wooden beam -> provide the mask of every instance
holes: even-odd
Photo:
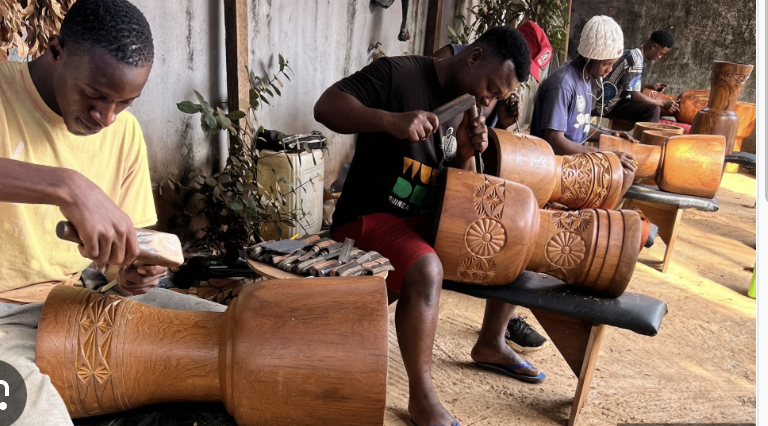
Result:
[[[425,39],[424,56],[430,56],[441,47],[440,44],[440,36],[443,5],[443,0],[429,0],[426,31],[425,34]]]
[[[560,64],[564,64],[567,60],[568,54],[568,47],[571,25],[571,18],[572,0],[568,0],[567,9],[567,22],[565,22],[566,37],[565,40],[564,51],[561,55],[560,60]]]
[[[240,110],[246,112],[249,104],[249,78],[246,69],[248,62],[248,25],[247,0],[224,0],[226,58],[228,107],[230,111]]]

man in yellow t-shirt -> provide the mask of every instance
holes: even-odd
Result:
[[[36,329],[42,306],[47,295],[56,284],[82,285],[79,275],[93,261],[119,267],[118,284],[123,293],[137,295],[142,302],[175,309],[222,311],[224,307],[213,303],[202,303],[166,290],[155,289],[148,292],[167,273],[164,267],[149,265],[138,268],[131,266],[139,251],[134,228],[155,225],[156,218],[148,168],[146,146],[138,121],[125,109],[141,94],[152,66],[154,49],[151,31],[143,14],[127,0],[78,0],[68,12],[62,24],[60,35],[52,37],[45,54],[30,63],[0,62],[0,360],[14,367],[22,375],[27,391],[26,405],[16,425],[71,424],[64,401],[34,363]],[[73,223],[84,243],[80,246],[57,239],[55,225],[65,219]],[[10,394],[21,391],[11,383]]]

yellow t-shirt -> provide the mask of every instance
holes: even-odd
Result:
[[[130,216],[136,227],[151,226],[157,221],[147,160],[146,145],[139,124],[133,115],[125,111],[119,114],[114,123],[97,134],[88,136],[76,136],[68,132],[62,118],[47,107],[32,82],[27,63],[15,62],[0,62],[0,157],[42,165],[72,169],[78,171],[96,184],[124,211]],[[58,239],[55,232],[56,224],[64,218],[57,206],[0,203],[0,298],[20,302],[42,302],[55,284],[80,277],[79,273],[89,266],[91,260],[81,257],[76,244]]]

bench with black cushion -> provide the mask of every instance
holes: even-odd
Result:
[[[597,361],[604,330],[607,325],[629,330],[647,336],[656,336],[663,318],[668,313],[666,303],[652,297],[626,292],[618,298],[605,298],[592,295],[553,277],[527,271],[511,283],[504,286],[486,286],[444,281],[442,288],[478,298],[498,300],[530,309],[570,367],[578,378],[578,383],[570,414],[568,425],[573,426],[586,400],[591,380]]]
[[[716,197],[712,199],[678,194],[662,191],[653,185],[633,184],[625,194],[622,208],[638,208],[648,219],[652,223],[659,227],[658,236],[666,243],[666,248],[662,262],[661,272],[665,274],[671,260],[671,254],[674,248],[679,224],[681,223],[683,210],[692,208],[707,212],[715,212],[719,210],[719,205]]]

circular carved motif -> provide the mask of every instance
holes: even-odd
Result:
[[[561,268],[572,268],[578,265],[584,259],[586,250],[586,246],[581,236],[574,232],[567,231],[561,232],[552,237],[547,243],[545,249],[546,256],[549,262],[555,266]]]
[[[498,253],[506,244],[506,232],[503,226],[499,221],[487,217],[476,220],[468,227],[465,234],[465,243],[469,251],[475,256],[485,258],[490,257]]]

